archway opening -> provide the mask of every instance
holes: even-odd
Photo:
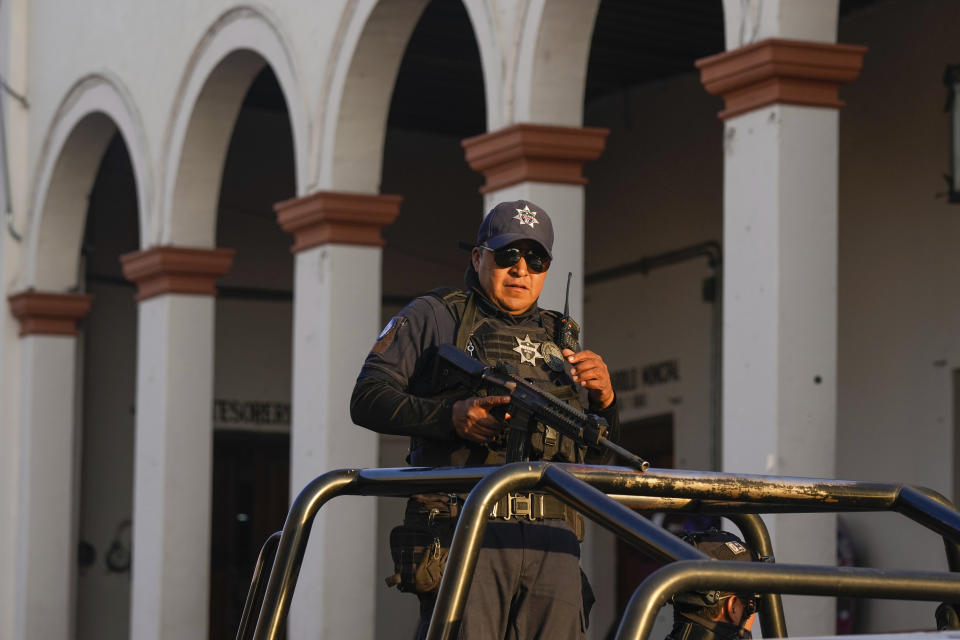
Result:
[[[385,245],[383,264],[384,318],[391,316],[413,297],[441,284],[460,286],[467,256],[452,239],[472,240],[482,211],[481,176],[467,167],[460,142],[464,138],[485,132],[486,121],[483,80],[479,52],[467,12],[461,3],[434,0],[426,6],[410,38],[400,65],[390,107],[384,152],[381,192],[403,194],[404,200],[399,219],[384,230]]]
[[[457,240],[472,241],[483,210],[482,176],[472,171],[465,162],[460,140],[486,131],[486,108],[480,56],[468,14],[460,1],[434,0],[426,6],[414,28],[401,62],[390,106],[383,157],[381,192],[403,194],[404,200],[397,222],[385,228],[382,270],[383,303],[382,312],[383,323],[416,296],[439,286],[463,286],[463,274],[469,255],[457,246]],[[417,612],[408,597],[392,589],[378,591],[376,638],[383,639],[415,634]],[[389,549],[388,531],[402,520],[403,501],[383,497],[378,500],[378,549]],[[381,436],[379,466],[402,466],[409,442],[405,437]],[[388,575],[394,571],[388,554],[379,554],[377,575]]]
[[[131,527],[133,492],[137,333],[137,311],[133,285],[123,278],[118,256],[139,249],[139,225],[137,211],[137,187],[127,146],[121,134],[115,132],[107,146],[89,194],[81,255],[81,288],[94,296],[90,314],[84,320],[79,361],[82,380],[80,455],[78,572],[76,602],[76,637],[80,639],[125,638],[129,635],[130,613]]]
[[[272,204],[295,196],[295,166],[292,131],[286,102],[273,70],[267,65],[250,82],[235,122],[223,166],[216,221],[216,246],[236,249],[232,270],[219,281],[216,305],[213,428],[214,439],[210,607],[210,639],[232,637],[236,633],[257,555],[266,536],[282,527],[288,505],[291,372],[293,257],[289,250],[290,239],[277,224]]]

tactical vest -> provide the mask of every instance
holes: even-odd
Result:
[[[477,293],[442,289],[429,292],[441,300],[454,317],[459,317],[455,345],[488,366],[499,366],[512,375],[519,377],[579,409],[583,409],[578,388],[569,375],[569,369],[555,340],[561,316],[556,311],[538,310],[539,321],[537,326],[507,324],[497,317],[484,314],[478,309]],[[461,440],[443,441],[412,438],[410,463],[416,466],[456,466],[502,464],[506,461],[506,430],[499,438],[487,444],[471,443]],[[530,458],[583,463],[586,449],[548,426],[538,423],[532,426],[530,437]],[[433,397],[465,398],[464,391],[435,388]]]

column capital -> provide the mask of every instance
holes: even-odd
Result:
[[[20,323],[20,336],[40,334],[45,335],[64,335],[73,336],[78,334],[77,322],[88,314],[93,296],[88,294],[52,293],[29,290],[14,294],[8,297],[11,313]]]
[[[472,169],[483,174],[487,181],[480,191],[486,193],[528,181],[582,185],[588,183],[582,173],[583,163],[597,159],[604,150],[608,129],[588,127],[569,127],[524,123],[519,123],[496,131],[465,139],[461,143],[465,151],[466,161]]]
[[[845,103],[837,98],[840,86],[855,79],[859,74],[867,48],[863,46],[782,39],[768,39],[743,47],[697,60],[696,65],[700,70],[702,82],[709,93],[723,97],[726,108],[718,114],[722,120],[773,104],[788,104],[832,108],[841,108]]]
[[[169,246],[156,246],[145,250],[128,253],[120,256],[124,277],[137,285],[138,289],[135,299],[139,302],[159,295],[174,293],[215,296],[216,292],[215,282],[217,278],[227,273],[232,265],[235,250],[226,248],[200,248]]]
[[[382,228],[395,220],[399,213],[399,208],[403,198],[398,195],[366,194],[347,192],[319,191],[308,195],[280,202],[274,205],[278,222],[283,230],[294,236],[293,253],[329,243],[346,244],[364,246],[383,246],[385,243],[381,235]]]

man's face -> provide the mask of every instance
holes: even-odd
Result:
[[[481,286],[491,301],[504,311],[512,315],[519,315],[535,304],[541,292],[546,276],[546,271],[537,274],[529,269],[525,258],[521,258],[517,263],[509,267],[501,267],[496,264],[493,251],[475,247],[472,253],[473,266],[477,272]],[[510,247],[519,247],[524,254],[527,250],[535,250],[543,254],[542,248],[535,242],[522,240],[508,245]]]

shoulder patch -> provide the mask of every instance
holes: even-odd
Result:
[[[372,350],[373,353],[382,354],[392,343],[396,334],[397,329],[405,323],[406,319],[402,316],[397,315],[391,318],[379,334],[376,342]]]

